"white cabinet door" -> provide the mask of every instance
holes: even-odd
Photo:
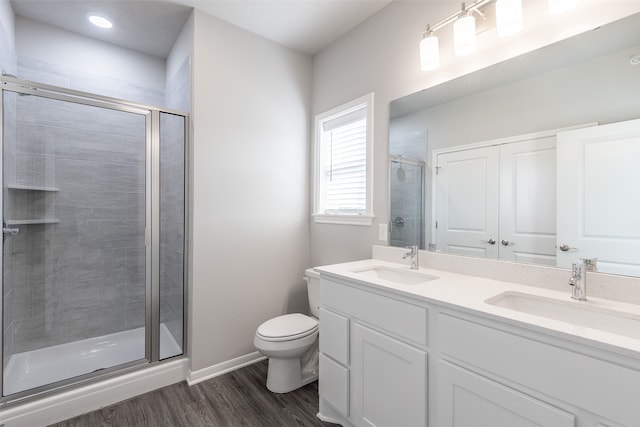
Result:
[[[355,323],[352,330],[352,362],[351,369],[352,381],[351,385],[353,406],[351,406],[352,420],[358,426],[395,427],[425,427],[427,418],[427,359],[426,352]]]
[[[500,150],[500,208],[499,259],[555,266],[556,224],[556,140],[554,136],[501,145]]]
[[[558,265],[566,267],[580,258],[598,258],[598,271],[638,276],[640,271],[640,119],[624,122],[558,133],[558,196],[557,211],[558,229],[557,244],[576,248],[565,252],[557,251]]]
[[[499,193],[498,189],[499,161],[499,147],[494,146],[440,154],[437,157],[437,174],[435,178],[436,212],[437,229],[435,231],[437,248],[447,253],[489,258],[498,258],[499,241],[498,230],[498,209]]]
[[[445,361],[439,360],[438,365],[438,407],[437,412],[438,426],[447,427],[574,427],[576,418],[574,415],[472,372]]]

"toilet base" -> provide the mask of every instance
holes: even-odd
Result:
[[[266,387],[272,392],[277,393],[286,393],[292,391],[310,383],[318,379],[317,371],[303,374],[300,364],[300,359],[278,359],[270,358],[269,362]]]
[[[269,358],[266,388],[275,393],[286,393],[292,391],[310,383],[318,379],[318,340],[314,344],[302,358],[291,358],[287,359],[281,358]]]

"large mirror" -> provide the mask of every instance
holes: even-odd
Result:
[[[598,258],[598,271],[640,276],[640,136],[640,33],[640,13],[585,33],[392,102],[390,108],[390,206],[391,246],[415,244],[442,252],[564,267],[581,258]],[[406,199],[422,204],[420,209]],[[414,179],[420,173],[421,181]]]

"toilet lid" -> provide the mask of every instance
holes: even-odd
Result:
[[[295,313],[279,316],[269,320],[261,324],[257,330],[257,334],[268,340],[290,340],[303,337],[315,332],[318,328],[318,320],[299,313]]]

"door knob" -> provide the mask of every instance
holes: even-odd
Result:
[[[497,242],[492,238],[488,240],[482,240],[483,243],[487,243],[491,245],[493,245]]]

